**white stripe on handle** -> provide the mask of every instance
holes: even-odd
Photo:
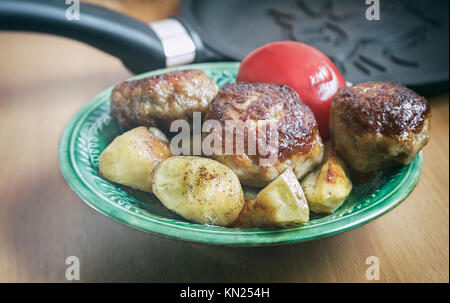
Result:
[[[168,67],[186,64],[193,62],[195,58],[196,47],[193,41],[184,27],[178,20],[171,18],[149,23],[149,25],[161,41],[163,46],[166,59],[166,67]]]

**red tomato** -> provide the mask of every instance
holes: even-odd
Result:
[[[340,87],[345,85],[345,81],[343,77],[336,67],[327,56],[317,49],[302,43],[290,41],[277,42],[269,43],[255,50],[246,56],[242,62],[237,77],[237,81],[241,82],[283,84],[289,86],[297,91],[303,102],[309,106],[313,112],[319,125],[319,130],[323,139],[326,139],[329,135],[328,123],[329,119],[329,110],[331,99]]]

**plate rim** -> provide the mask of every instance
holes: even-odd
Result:
[[[336,221],[328,223],[334,225],[324,233],[321,226],[311,226],[309,231],[305,236],[300,228],[264,229],[261,233],[249,232],[236,234],[236,230],[222,233],[216,230],[209,232],[195,228],[189,231],[181,230],[182,226],[168,226],[159,221],[151,221],[142,219],[136,214],[131,214],[116,206],[112,206],[104,197],[99,197],[97,193],[89,188],[73,165],[75,158],[73,154],[74,137],[83,121],[82,117],[86,116],[104,102],[105,95],[109,94],[114,86],[110,86],[98,94],[81,107],[71,118],[65,127],[60,139],[58,156],[61,172],[72,190],[87,204],[99,212],[116,221],[141,231],[168,238],[192,242],[219,245],[254,246],[285,244],[303,242],[326,237],[355,228],[369,222],[393,209],[409,196],[420,178],[423,160],[421,151],[409,166],[401,181],[396,188],[401,186],[402,190],[398,194],[397,190],[390,191],[388,197],[384,196],[373,203],[375,204],[362,209],[356,213],[339,219],[340,223],[336,225]],[[207,63],[193,64],[170,68],[155,70],[128,78],[130,80],[179,69],[198,68],[214,66],[215,69],[223,69],[238,68],[240,62],[215,62]],[[388,202],[374,208],[381,200],[389,198]],[[284,236],[276,238],[275,234]],[[190,223],[194,225],[200,224]]]

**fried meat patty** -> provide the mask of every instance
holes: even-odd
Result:
[[[416,93],[400,84],[389,82],[367,82],[349,87],[341,87],[335,95],[331,103],[329,125],[331,137],[335,144],[335,148],[351,167],[365,173],[401,164],[407,164],[411,162],[419,151],[426,145],[429,139],[431,112],[427,100]]]
[[[113,91],[111,97],[111,107],[113,116],[118,120],[120,125],[126,128],[143,125],[148,127],[153,126],[157,126],[167,131],[170,127],[171,122],[178,119],[191,120],[193,112],[199,112],[204,113],[217,93],[219,89],[216,83],[212,80],[201,70],[180,70],[152,76],[138,80],[123,82],[116,86]]]
[[[267,158],[267,154],[262,153],[258,148],[255,154],[249,153],[248,129],[245,133],[244,153],[237,153],[237,149],[233,149],[233,154],[215,154],[211,157],[231,168],[238,176],[242,184],[252,186],[265,186],[281,174],[286,168],[291,167],[297,178],[301,178],[321,162],[323,157],[323,144],[318,131],[318,126],[312,111],[301,100],[298,94],[291,88],[285,85],[263,84],[253,84],[240,82],[226,85],[219,91],[206,114],[205,121],[210,119],[219,121],[222,127],[226,128],[226,121],[242,122],[253,121],[257,128],[262,124],[272,123],[278,135],[275,153],[276,162],[266,165],[261,165],[261,159]],[[221,152],[224,151],[225,140],[222,140]],[[268,133],[264,142],[268,144]],[[234,146],[236,146],[236,137],[234,137]],[[257,140],[261,138],[258,133]]]

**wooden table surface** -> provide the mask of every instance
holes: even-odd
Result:
[[[81,106],[101,90],[130,76],[120,61],[93,48],[71,40],[47,35],[1,32],[0,37],[0,194],[0,282],[65,282],[65,261],[68,256],[79,256],[81,281],[216,282],[365,282],[366,261],[367,256],[377,256],[380,261],[380,282],[449,282],[449,93],[429,98],[432,108],[432,140],[424,150],[424,166],[422,176],[415,190],[401,205],[382,217],[356,229],[328,238],[305,243],[286,246],[255,248],[224,247],[193,244],[165,239],[134,230],[116,222],[97,212],[82,202],[70,189],[61,174],[58,163],[58,147],[59,139],[65,125]],[[127,12],[145,21],[160,19],[177,10],[177,1],[129,1],[110,1],[108,5]]]

